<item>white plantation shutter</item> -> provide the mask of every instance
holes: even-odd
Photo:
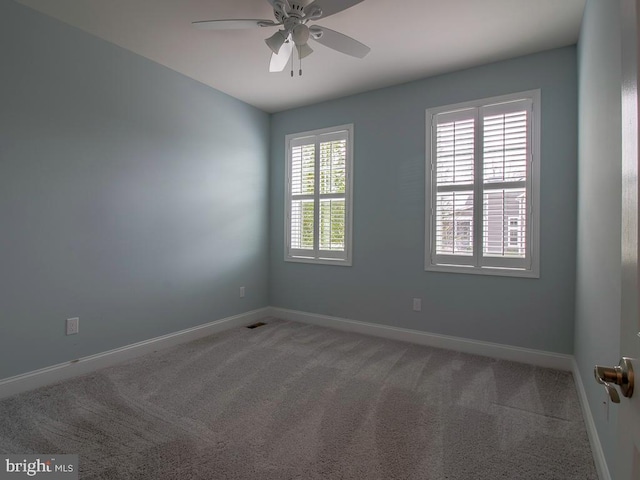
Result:
[[[319,243],[318,248],[322,255],[332,257],[334,252],[338,252],[338,257],[342,257],[345,251],[345,234],[346,212],[345,206],[347,151],[347,143],[346,132],[337,132],[319,136],[319,155],[320,161],[319,176],[320,180],[319,189],[320,212],[319,223]]]
[[[288,157],[287,162],[286,247],[285,260],[350,265],[351,253],[351,177],[352,155],[351,151],[352,133],[352,126],[346,126],[287,136],[286,141]]]
[[[529,268],[531,243],[528,239],[527,230],[528,218],[527,196],[531,162],[531,133],[530,122],[532,107],[532,100],[522,100],[480,108],[483,151],[482,162],[483,180],[482,187],[483,193],[482,264],[490,266],[520,268]],[[517,240],[514,245],[510,240],[514,233],[513,225],[508,222],[517,219]]]
[[[538,141],[539,120],[534,117],[534,103],[539,106],[539,91],[428,110],[427,123],[429,193],[427,197],[427,269],[498,274],[515,274],[519,271],[530,272],[532,276],[537,276],[537,226],[539,161],[534,161],[535,156],[534,142]]]
[[[454,261],[451,256],[456,257],[455,262],[472,265],[474,253],[472,235],[474,222],[473,213],[474,192],[475,122],[476,111],[470,109],[457,112],[438,115],[435,125],[435,163],[433,169],[434,188],[436,196],[434,233],[435,237],[435,253],[443,262]]]
[[[314,200],[315,170],[315,146],[312,138],[303,138],[292,144],[291,149],[291,194],[292,198],[290,215],[291,219],[290,237],[292,249],[299,250],[312,251],[314,247],[314,224],[315,210]]]

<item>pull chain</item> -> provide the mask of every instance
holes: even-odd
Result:
[[[299,54],[299,76],[302,76],[302,58]]]

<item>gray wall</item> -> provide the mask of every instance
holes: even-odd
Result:
[[[1,1],[0,6],[0,312],[0,379],[5,377],[158,336],[268,305],[267,272],[269,115],[152,62],[11,2]],[[80,336],[64,336],[65,318],[80,316]],[[239,299],[239,286],[247,287],[247,297]]]
[[[621,237],[621,62],[619,1],[588,0],[578,47],[579,81],[579,174],[576,303],[575,355],[589,400],[599,435],[609,466],[615,466],[616,425],[616,408],[610,408],[610,417],[608,423],[602,405],[604,391],[593,379],[592,369],[595,364],[617,364],[620,353]]]
[[[564,353],[573,353],[575,272],[577,133],[577,76],[575,47],[555,50],[276,114],[271,117],[271,190],[270,303],[274,306],[468,338]],[[541,236],[541,279],[532,279],[424,272],[424,215],[425,109],[432,107],[537,88],[542,91]],[[284,263],[284,139],[286,134],[354,122],[354,267]],[[423,298],[422,313],[412,312],[412,297]]]

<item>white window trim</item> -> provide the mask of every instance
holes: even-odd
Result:
[[[540,278],[540,174],[541,126],[541,94],[539,89],[522,92],[427,109],[426,114],[426,143],[425,198],[425,271],[519,277],[534,278]],[[433,187],[432,170],[434,116],[446,112],[452,114],[473,108],[486,107],[526,99],[531,100],[532,104],[531,139],[531,162],[527,188],[531,199],[529,221],[529,228],[527,232],[527,241],[530,246],[530,252],[531,264],[525,268],[511,268],[492,266],[466,265],[460,264],[460,260],[468,262],[469,258],[463,258],[451,256],[451,264],[441,262],[435,264],[434,239],[432,234],[434,230],[435,198],[435,192]]]
[[[286,166],[285,171],[285,223],[284,227],[285,233],[285,245],[284,260],[289,262],[344,266],[352,266],[352,248],[353,186],[353,175],[354,127],[352,123],[338,126],[285,135]],[[345,193],[345,252],[322,252],[322,256],[307,256],[297,253],[293,255],[291,247],[290,221],[291,217],[291,169],[292,165],[291,152],[291,146],[304,137],[315,137],[324,136],[347,131],[347,139]],[[317,202],[319,197],[316,191],[314,197]]]

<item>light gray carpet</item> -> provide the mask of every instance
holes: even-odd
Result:
[[[580,479],[597,479],[571,373],[374,338],[268,318],[268,325],[253,330],[239,328],[147,356],[116,367],[0,401],[0,453],[79,453],[81,479],[449,479]]]

